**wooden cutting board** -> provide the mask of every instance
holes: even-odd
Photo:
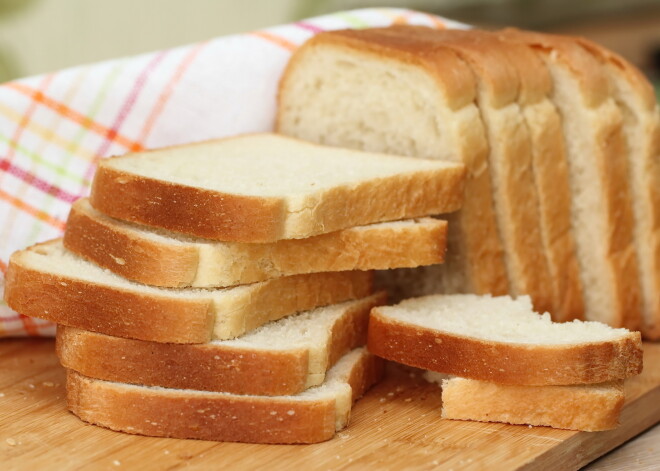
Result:
[[[125,469],[129,470],[230,469],[308,470],[313,469],[386,469],[507,470],[564,470],[577,469],[660,421],[660,344],[645,344],[644,373],[626,383],[627,403],[623,412],[621,426],[613,431],[594,433],[576,432],[546,428],[440,420],[440,390],[407,371],[394,368],[386,380],[374,388],[355,406],[351,425],[331,441],[313,445],[257,445],[154,438],[128,435],[85,424],[65,410],[64,372],[55,358],[53,340],[0,340],[0,467],[3,471],[16,470]]]

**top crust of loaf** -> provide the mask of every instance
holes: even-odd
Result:
[[[90,199],[93,206],[109,216],[209,239],[246,242],[271,242],[282,239],[304,238],[358,225],[451,212],[459,208],[462,200],[464,169],[460,164],[427,160],[415,160],[394,156],[325,147],[273,134],[255,134],[122,156],[102,161],[96,174]],[[215,165],[223,172],[213,175]],[[287,182],[291,183],[292,190],[286,190]]]

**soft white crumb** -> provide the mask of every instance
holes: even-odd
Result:
[[[121,464],[122,463],[118,460],[113,460],[112,464],[115,466],[120,466]]]
[[[6,441],[7,444],[11,446],[14,446],[18,444],[18,443],[15,439],[11,438],[7,438]]]
[[[287,411],[287,413],[290,417],[291,416],[295,415],[295,411],[294,410],[291,410]]]

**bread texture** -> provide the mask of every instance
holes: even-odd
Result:
[[[449,49],[438,47],[421,37],[403,31],[393,35],[387,28],[335,31],[316,34],[294,53],[279,85],[277,132],[326,145],[462,163],[466,168],[465,193],[467,197],[461,210],[449,215],[448,251],[446,265],[415,270],[397,270],[397,276],[406,280],[406,294],[442,290],[450,292],[506,293],[509,289],[502,247],[495,218],[489,168],[486,133],[476,104],[477,84],[470,67]]]
[[[296,394],[323,382],[327,371],[347,352],[366,343],[366,333],[370,309],[385,302],[385,293],[380,293],[369,297],[309,311],[269,323],[236,339],[192,345],[168,344],[121,338],[63,326],[58,327],[56,348],[60,361],[65,368],[74,370],[87,377],[122,383],[180,389],[188,389],[254,395],[272,396]]]
[[[590,385],[541,386],[505,385],[456,377],[442,380],[442,417],[446,419],[467,420],[540,426],[592,432],[616,428],[625,399],[623,381],[619,381]]]
[[[156,288],[128,281],[78,257],[64,249],[61,240],[36,245],[12,255],[7,273],[4,297],[9,306],[22,314],[49,320],[63,325],[110,335],[159,342],[182,343],[203,343],[215,339],[233,338],[271,321],[305,310],[367,296],[371,293],[372,276],[370,272],[344,272],[297,275],[232,288],[209,290]]]
[[[622,379],[638,374],[642,368],[642,346],[640,333],[620,329],[614,329],[601,323],[576,321],[564,323],[553,323],[548,314],[540,315],[534,312],[529,297],[512,298],[469,295],[435,295],[406,300],[395,306],[374,308],[371,313],[368,335],[368,347],[371,352],[384,358],[411,366],[472,379],[508,384],[537,386],[599,383]]]
[[[418,217],[455,211],[461,206],[465,171],[463,165],[427,160],[412,160],[394,156],[329,148],[274,134],[255,134],[138,153],[102,160],[93,180],[90,201],[95,208],[112,217],[204,238],[227,241],[266,243],[284,239],[299,239],[360,225]]]
[[[364,349],[357,349],[345,355],[329,372],[323,384],[296,395],[267,397],[129,385],[88,378],[71,370],[67,371],[67,403],[70,410],[82,420],[114,430],[134,434],[162,437],[257,443],[315,443],[331,439],[335,433],[348,425],[352,403],[380,378],[382,371],[382,362]]]
[[[513,30],[504,30],[499,36],[528,46],[544,60],[553,79],[554,85],[552,98],[561,115],[568,161],[572,202],[572,229],[575,238],[587,319],[600,321],[611,325],[638,329],[640,321],[640,291],[637,259],[633,238],[633,222],[632,205],[628,180],[628,166],[621,111],[613,98],[606,69],[573,38]]]
[[[633,233],[637,252],[637,261],[641,280],[643,313],[641,329],[644,337],[655,340],[660,339],[660,114],[654,89],[642,72],[620,56],[590,41],[579,38],[579,43],[601,62],[608,72],[611,82],[614,99],[623,112],[623,131],[626,139],[629,170],[629,186],[633,202],[634,229]]]
[[[63,241],[67,249],[127,279],[151,285],[167,287],[224,287],[257,282],[289,275],[330,271],[385,269],[443,263],[445,254],[447,226],[446,221],[429,218],[376,224],[350,228],[305,239],[294,239],[262,244],[220,242],[184,237],[172,232],[154,230],[108,217],[93,208],[85,198],[73,203]]]

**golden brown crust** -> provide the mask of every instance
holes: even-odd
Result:
[[[507,384],[514,384],[535,386],[598,383],[627,378],[640,373],[642,368],[642,348],[641,337],[638,332],[632,332],[622,339],[606,342],[550,346],[496,342],[461,336],[398,321],[381,314],[378,308],[374,308],[371,313],[368,335],[368,347],[371,352],[386,359],[428,370],[478,380]]]
[[[206,342],[211,339],[214,322],[212,300],[208,298],[184,299],[164,296],[159,297],[134,291],[128,291],[39,271],[23,264],[20,257],[21,252],[16,252],[10,259],[4,294],[6,303],[19,313],[82,329],[106,333],[119,336],[165,342],[197,343]]]
[[[126,385],[88,378],[68,369],[67,374],[67,407],[82,420],[114,430],[134,434],[163,437],[256,443],[315,443],[330,439],[336,433],[336,418],[342,411],[337,410],[335,400],[331,397],[313,400],[297,400],[290,397],[243,396],[229,394],[171,390]],[[363,392],[379,379],[380,360],[370,355],[365,355],[352,371],[349,382],[354,391],[353,401],[357,399],[355,392]]]
[[[303,238],[359,225],[447,213],[459,209],[462,203],[465,169],[460,165],[433,170],[409,172],[359,183],[351,187],[341,186],[325,190],[313,207],[297,212],[287,212],[286,198],[246,196],[224,193],[142,176],[112,168],[113,159],[128,158],[131,154],[101,161],[95,175],[90,197],[91,206],[111,217],[214,240],[256,243],[273,242],[282,239]]]
[[[197,286],[202,287],[246,284],[294,274],[333,271],[384,269],[443,263],[445,254],[447,226],[446,221],[426,219],[423,223],[399,227],[381,226],[365,226],[323,234],[305,239],[283,240],[269,244],[217,243],[222,246],[222,255],[214,257],[211,246],[206,242],[170,242],[151,238],[125,224],[107,217],[93,210],[83,199],[72,205],[63,242],[66,248],[119,275],[132,280],[156,286],[173,287]],[[199,276],[202,270],[213,273],[205,276]]]
[[[163,228],[177,232],[218,240],[233,240],[247,242],[263,242],[279,239],[282,231],[285,211],[284,202],[276,198],[259,198],[227,194],[139,176],[112,168],[101,161],[95,175],[90,197],[90,201],[95,208],[111,217]]]
[[[274,396],[296,394],[309,387],[309,375],[323,373],[333,365],[347,352],[365,343],[369,312],[371,308],[386,301],[384,292],[357,302],[334,324],[326,352],[326,362],[323,371],[312,371],[309,362],[309,349],[299,346],[286,349],[259,349],[222,343],[210,343],[195,345],[168,344],[121,338],[62,326],[58,327],[56,348],[60,361],[65,368],[74,370],[87,377],[122,383],[172,388],[223,392],[239,394]]]
[[[513,424],[525,424],[583,431],[600,431],[616,428],[625,399],[622,381],[592,386],[534,386],[504,385],[486,382],[457,378],[442,382],[442,417],[446,419],[472,420],[486,422],[501,422]]]
[[[266,323],[294,313],[369,295],[372,291],[372,272],[331,272],[289,276],[237,288],[221,299],[213,298],[214,291],[197,291],[198,296],[188,298],[176,297],[176,290],[149,288],[143,293],[141,285],[111,286],[78,278],[41,271],[22,259],[28,251],[39,252],[41,243],[26,250],[14,253],[10,259],[4,295],[9,307],[23,314],[52,321],[56,323],[109,335],[158,342],[183,343],[204,343],[216,338],[225,339],[235,337]]]
[[[476,83],[469,67],[452,51],[426,40],[421,36],[409,32],[419,29],[421,34],[426,34],[428,28],[402,27],[344,30],[321,33],[306,42],[292,57],[285,71],[278,90],[278,101],[280,105],[277,118],[276,129],[286,132],[282,125],[283,105],[295,79],[295,73],[302,65],[308,55],[314,54],[316,49],[322,47],[344,48],[352,53],[393,61],[417,67],[428,75],[437,85],[451,110],[459,110],[466,106],[473,106],[476,99]],[[458,132],[458,154],[467,168],[465,193],[471,197],[465,199],[462,210],[451,214],[450,233],[456,234],[449,243],[454,247],[448,256],[452,258],[452,269],[464,272],[461,289],[481,293],[504,294],[508,292],[508,282],[501,243],[498,234],[493,209],[491,186],[487,159],[488,147],[481,123],[468,122]]]

